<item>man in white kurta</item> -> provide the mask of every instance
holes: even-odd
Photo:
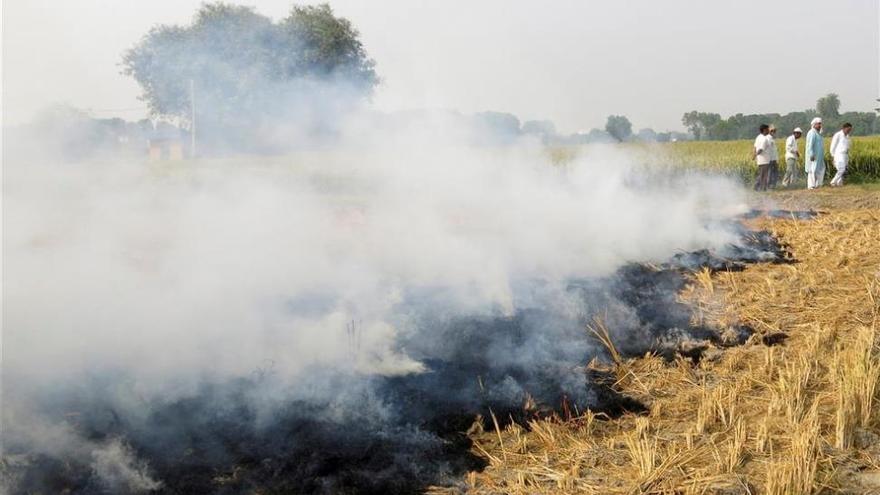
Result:
[[[811,190],[822,186],[824,179],[825,170],[824,157],[824,146],[823,139],[821,135],[822,125],[822,119],[817,117],[811,121],[811,129],[807,134],[805,146],[805,170],[807,174],[807,187]]]
[[[803,133],[800,127],[794,129],[792,134],[786,139],[785,146],[786,172],[781,184],[786,187],[797,182],[798,180],[798,176],[797,163],[800,156],[797,142]]]
[[[758,135],[755,139],[753,146],[753,150],[756,161],[757,167],[756,181],[754,186],[754,190],[759,191],[766,191],[768,187],[769,181],[770,153],[770,144],[768,140],[769,130],[769,126],[765,124],[761,124]]]
[[[833,164],[836,170],[836,174],[829,184],[832,186],[842,186],[844,176],[848,162],[848,157],[851,144],[849,135],[852,131],[852,124],[847,122],[842,127],[840,131],[836,132],[833,136],[830,147],[830,152],[833,159]]]

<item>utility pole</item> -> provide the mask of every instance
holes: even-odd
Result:
[[[195,94],[195,90],[194,81],[192,78],[190,81],[190,90],[191,112],[191,158],[195,158],[196,154],[196,125]]]

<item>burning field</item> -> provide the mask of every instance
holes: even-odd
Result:
[[[838,190],[800,191],[771,195],[774,203],[794,210],[822,212],[812,221],[777,215],[755,217],[747,225],[772,232],[790,251],[792,263],[752,265],[742,271],[698,272],[689,276],[680,298],[695,309],[695,318],[722,326],[733,320],[756,330],[744,345],[721,350],[711,344],[697,365],[682,355],[671,360],[655,354],[632,358],[619,354],[612,363],[594,362],[592,367],[612,376],[613,390],[644,405],[646,412],[613,418],[592,410],[568,421],[544,420],[493,428],[475,437],[475,448],[489,460],[485,470],[468,474],[469,493],[743,493],[792,494],[827,493],[880,493],[880,409],[877,385],[880,374],[877,327],[880,310],[880,252],[880,196],[876,187],[852,186]]]
[[[65,412],[63,425],[90,441],[92,449],[61,460],[48,453],[7,457],[5,469],[27,493],[108,491],[186,493],[417,493],[433,482],[462,487],[457,478],[487,466],[487,458],[474,453],[473,433],[510,424],[514,428],[544,418],[578,421],[583,411],[597,411],[609,417],[649,411],[640,400],[622,396],[614,389],[612,375],[606,370],[584,366],[591,358],[618,358],[595,346],[585,328],[596,323],[603,338],[626,342],[620,351],[629,356],[653,352],[671,359],[682,354],[696,363],[711,346],[724,348],[743,343],[753,332],[748,326],[694,324],[692,307],[677,300],[676,294],[685,287],[689,274],[743,269],[745,263],[787,261],[772,236],[743,232],[742,243],[725,255],[703,251],[683,253],[660,265],[628,264],[608,278],[569,280],[564,294],[554,294],[579,308],[571,315],[548,300],[508,316],[460,316],[422,315],[416,333],[402,338],[399,345],[425,367],[420,372],[391,376],[355,376],[333,369],[310,370],[309,383],[281,392],[271,364],[250,376],[221,383],[204,384],[183,398],[142,405],[147,409],[135,419],[111,400],[101,399],[102,388],[120,384],[87,382],[59,393],[51,407]],[[353,353],[358,345],[358,323],[350,322],[347,327]],[[273,400],[272,418],[260,418],[260,404]],[[267,398],[273,390],[295,399]],[[614,321],[612,338],[603,319]],[[550,339],[567,343],[565,350]]]
[[[766,46],[782,46],[762,30],[746,35],[750,10],[648,2],[569,2],[549,8],[534,2],[474,2],[464,13],[441,2],[327,2],[204,2],[80,2],[6,2],[3,42],[2,178],[2,362],[0,390],[0,495],[177,495],[642,494],[880,494],[880,190],[870,186],[755,195],[742,186],[762,165],[802,149],[807,167],[824,152],[851,184],[880,177],[880,119],[861,110],[875,90],[856,74],[830,88],[846,97],[828,93],[805,111],[747,115],[740,112],[742,61],[772,73],[772,62],[752,56]],[[831,58],[862,55],[872,29],[851,4],[840,18],[810,15],[786,24],[840,29]],[[750,94],[747,111],[809,101],[808,87]],[[802,141],[782,135],[822,115],[830,149],[817,150],[818,121]],[[788,16],[815,13],[816,6],[785,11]],[[781,128],[775,142],[763,121]],[[693,43],[702,34],[723,43]]]
[[[874,385],[880,365],[873,356],[877,258],[869,248],[877,238],[876,210],[855,202],[848,209],[800,203],[801,195],[784,198],[785,209],[755,205],[727,180],[693,174],[661,178],[616,156],[592,156],[566,167],[552,167],[539,149],[500,154],[450,148],[432,156],[365,153],[305,157],[295,164],[219,166],[205,163],[185,171],[124,166],[93,171],[34,167],[9,173],[6,292],[2,482],[9,493],[418,493],[430,490],[482,493],[659,492],[766,486],[769,493],[790,493],[795,483],[835,486],[872,458],[849,450],[871,438]]]

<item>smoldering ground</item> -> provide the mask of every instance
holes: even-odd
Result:
[[[586,334],[585,324],[600,315],[626,351],[643,352],[676,338],[712,336],[716,329],[689,329],[689,309],[674,301],[683,271],[729,258],[773,258],[764,245],[749,245],[728,218],[744,209],[737,188],[723,179],[694,176],[661,179],[605,148],[564,167],[552,165],[539,147],[475,148],[437,139],[437,131],[370,138],[330,151],[304,152],[270,160],[243,158],[167,166],[109,161],[74,165],[7,160],[4,202],[5,304],[3,389],[4,485],[12,493],[95,492],[237,493],[255,490],[337,493],[411,492],[430,484],[450,484],[464,471],[481,467],[463,434],[477,414],[516,415],[612,406],[606,392],[588,378],[584,365],[605,351]],[[634,263],[672,261],[655,269]]]

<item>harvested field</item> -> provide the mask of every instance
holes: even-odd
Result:
[[[546,419],[474,434],[475,451],[489,462],[484,471],[468,473],[469,494],[593,493],[598,494],[679,494],[714,493],[739,494],[880,493],[880,425],[878,325],[880,310],[880,190],[876,186],[850,186],[811,193],[804,191],[780,192],[754,198],[757,208],[815,209],[821,215],[810,221],[764,216],[746,221],[753,228],[771,230],[786,246],[797,262],[790,264],[755,264],[740,272],[697,273],[680,297],[697,308],[695,318],[720,325],[745,324],[757,331],[744,346],[723,349],[707,348],[698,363],[683,357],[667,360],[655,355],[590,364],[615,376],[614,389],[648,406],[649,413],[611,419],[587,412],[572,420]]]

